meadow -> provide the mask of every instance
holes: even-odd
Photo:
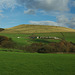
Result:
[[[1,52],[0,50],[0,75],[75,75],[75,54],[46,54],[32,53],[24,53],[10,52]]]
[[[0,75],[75,75],[75,54],[67,54],[63,53],[65,54],[59,53],[52,54],[50,53],[29,53],[25,52],[24,54],[23,50],[19,50],[16,48],[15,50],[14,48],[12,49],[4,48],[0,47]],[[64,38],[66,41],[75,43],[75,32],[63,32],[62,31],[63,35],[59,32],[54,32],[38,33],[18,33],[20,32],[14,33],[10,33],[0,32],[0,35],[6,36],[12,39],[14,43],[15,42],[18,46],[16,47],[29,45],[33,43],[41,43],[39,42],[47,44],[51,42],[58,42],[62,40],[46,39],[32,39],[29,37],[33,35],[35,36],[39,36],[46,37],[50,36],[51,37],[58,37],[62,39]],[[19,38],[16,37],[21,37]]]
[[[27,33],[29,34],[23,33],[0,33],[0,35],[6,36],[10,38],[12,38],[12,40],[20,45],[27,45],[37,42],[47,43],[52,42],[59,42],[61,40],[57,40],[45,39],[32,39],[28,37],[33,35],[38,36],[47,36],[48,37],[49,36],[54,37],[58,37],[62,39],[63,37],[66,41],[75,43],[75,32],[62,32],[64,36],[64,38],[60,32],[52,32],[50,33],[29,33],[31,34]],[[16,38],[19,37],[21,38]]]

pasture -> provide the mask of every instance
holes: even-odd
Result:
[[[75,29],[68,28],[64,27],[57,26],[43,25],[33,25],[25,24],[21,24],[23,25],[19,25],[14,27],[8,28],[1,32],[4,33],[44,33],[57,32],[75,32]]]
[[[48,54],[34,53],[23,53],[22,50],[14,49],[0,48],[0,75],[75,75],[75,54],[50,54],[46,53]],[[40,44],[40,42],[45,43],[55,42],[59,42],[61,40],[45,39],[34,39],[28,38],[33,35],[37,36],[48,37],[48,36],[55,37],[63,38],[63,37],[60,32],[51,32],[49,33],[0,33],[0,35],[6,36],[10,38],[12,38],[12,40],[16,43],[21,46],[29,45],[33,43],[39,42]],[[63,32],[64,38],[66,41],[75,43],[75,32]],[[17,38],[18,37],[20,38]]]
[[[12,52],[0,52],[0,75],[75,75],[75,54],[45,54],[31,53],[20,53],[14,52],[16,53]]]
[[[50,33],[33,33],[29,34],[28,32],[28,34],[20,33],[0,33],[0,35],[2,35],[6,36],[10,38],[12,38],[12,40],[20,45],[28,45],[32,43],[39,42],[45,43],[54,42],[59,42],[61,40],[57,40],[45,39],[32,39],[28,37],[32,35],[41,36],[45,36],[49,37],[47,36],[56,37],[63,38],[62,34],[59,32],[52,32]],[[63,32],[64,37],[66,41],[75,43],[75,32]],[[16,38],[19,37],[21,38]]]

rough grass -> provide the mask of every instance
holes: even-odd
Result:
[[[4,33],[43,33],[56,32],[75,32],[75,29],[68,28],[56,26],[52,26],[44,25],[27,25],[23,24],[23,25],[16,26],[11,28],[6,29],[3,31],[1,32]]]
[[[31,53],[20,53],[6,52],[0,52],[0,75],[75,75],[75,55],[73,54],[43,54],[33,53],[35,54]]]
[[[16,49],[12,49],[4,48],[0,48],[0,51],[9,52],[23,52],[23,50]]]

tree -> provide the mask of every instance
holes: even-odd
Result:
[[[0,44],[4,41],[8,41],[10,39],[8,37],[4,36],[0,36]]]
[[[0,31],[3,31],[5,29],[1,28],[0,27]]]

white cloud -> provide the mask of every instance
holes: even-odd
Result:
[[[47,11],[53,11],[51,10],[56,11],[68,11],[69,10],[68,6],[69,0],[17,0],[17,1],[20,5],[24,5],[26,7],[30,9],[41,9]]]
[[[32,9],[27,9],[29,10],[25,10],[24,13],[27,14],[35,14],[36,12],[36,10]]]
[[[75,28],[75,18],[70,19],[67,17],[63,15],[57,17],[57,22],[51,21],[30,21],[30,24],[41,25],[46,25],[59,26],[72,28]]]
[[[49,12],[56,11],[69,11],[69,9],[68,4],[70,0],[0,0],[0,9],[4,9],[11,8],[13,9],[17,6],[23,6],[27,9],[29,10],[25,10],[24,13],[31,14],[37,13],[34,11],[37,10],[41,9],[43,11],[47,12],[51,11]],[[42,12],[41,11],[41,13],[42,13]]]
[[[61,15],[57,17],[58,23],[67,23],[68,22],[68,18],[66,16],[62,15]]]
[[[51,21],[30,21],[30,24],[34,24],[43,25],[48,25],[59,26],[66,27],[70,27],[72,25],[69,25],[70,21],[69,18],[63,15],[58,16],[55,18],[57,18],[57,22]]]
[[[68,27],[68,26],[72,28],[75,27],[75,19],[73,18],[71,19],[69,18],[73,16],[71,16],[73,14],[69,13],[66,13],[70,10],[69,6],[68,6],[71,1],[72,1],[72,6],[75,6],[75,1],[69,0],[0,0],[0,16],[3,16],[2,12],[3,13],[4,12],[3,9],[8,9],[9,8],[13,9],[17,6],[21,6],[25,7],[24,11],[25,9],[24,13],[27,14],[35,14],[36,12],[40,13],[44,13],[44,15],[48,14],[49,15],[50,14],[52,16],[56,16],[54,17],[59,16],[57,18],[57,22],[49,21],[30,21],[31,24],[49,25],[59,26],[63,26]],[[61,14],[66,14],[64,15],[63,15]],[[70,17],[67,17],[68,16],[70,16]],[[67,15],[66,17],[65,15],[66,15]],[[25,10],[26,9],[28,10]]]
[[[75,18],[72,18],[69,23],[69,27],[71,28],[75,28]]]
[[[38,10],[40,9],[46,11],[69,11],[69,9],[68,4],[70,0],[0,0],[0,9],[12,8],[12,9],[16,7],[17,6],[24,6],[24,7],[29,9],[27,10],[33,9],[35,12],[35,9]],[[31,10],[31,12],[32,12],[32,11]]]
[[[57,23],[58,23],[62,26],[71,28],[75,28],[75,18],[74,17],[72,18],[67,17],[63,15],[62,15],[58,17],[57,18]]]
[[[42,25],[50,25],[57,26],[59,25],[55,22],[51,21],[30,21],[30,24]]]
[[[75,1],[72,1],[72,6],[74,6],[75,8]]]
[[[61,15],[57,17],[57,23],[61,25],[62,26],[69,27],[67,26],[69,22],[69,18],[63,15]]]
[[[0,9],[2,9],[13,8],[11,9],[15,8],[15,5],[17,5],[16,0],[0,0]]]
[[[15,1],[17,0],[0,0],[0,17],[5,17],[3,13],[4,11],[4,9],[9,9],[7,8],[13,9],[17,6],[19,6],[17,2]]]

